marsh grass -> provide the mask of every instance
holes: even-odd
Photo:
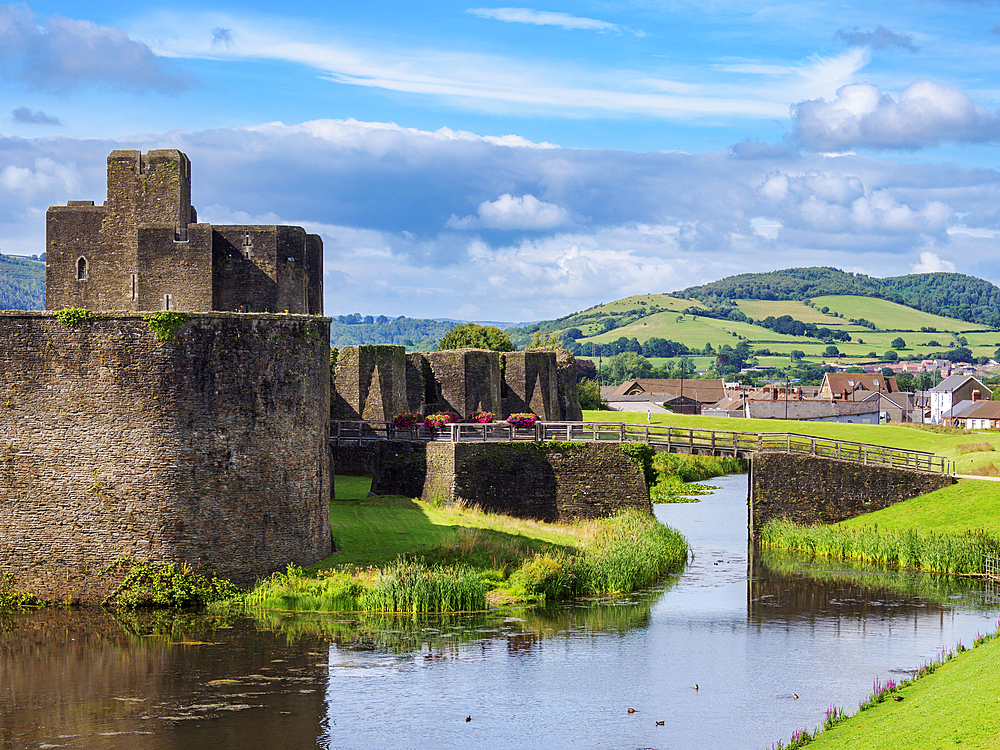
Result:
[[[837,526],[803,526],[784,519],[779,519],[767,523],[761,531],[761,546],[843,559],[855,559],[869,564],[889,565],[951,575],[982,575],[984,567],[984,556],[1000,556],[1000,544],[983,530],[973,530],[955,534],[943,534],[912,529],[886,530],[868,526],[849,528]]]
[[[488,529],[465,529],[458,531],[457,542],[407,555],[381,567],[308,571],[293,565],[258,584],[244,599],[248,607],[288,611],[441,612],[484,610],[488,603],[539,602],[572,596],[623,593],[647,587],[683,567],[688,555],[687,541],[679,532],[664,526],[647,513],[627,508],[612,518],[589,521],[573,527],[578,542],[576,546],[548,544]]]
[[[698,502],[696,495],[710,494],[714,488],[695,485],[689,483],[735,473],[744,473],[748,470],[746,460],[729,457],[720,457],[663,453],[656,453],[653,459],[652,465],[654,480],[649,489],[651,503],[679,503]]]
[[[995,463],[990,461],[982,465],[965,470],[963,473],[976,476],[995,477],[1000,476],[1000,467],[997,467]]]

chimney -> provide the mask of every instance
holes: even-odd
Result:
[[[975,402],[980,401],[982,397],[981,391],[977,389],[972,391],[972,401]]]

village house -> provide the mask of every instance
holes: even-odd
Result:
[[[949,421],[955,418],[954,409],[963,401],[989,400],[993,392],[973,376],[949,376],[936,386],[928,391],[931,424],[943,424],[947,412]]]
[[[894,377],[871,373],[848,373],[827,373],[820,388],[819,398],[858,401],[862,401],[873,392],[893,393],[900,391]]]

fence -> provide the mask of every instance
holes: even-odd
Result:
[[[331,440],[341,444],[362,444],[367,440],[397,440],[463,442],[519,441],[614,442],[645,442],[660,451],[696,454],[749,456],[759,452],[772,451],[814,456],[942,474],[955,474],[955,466],[952,460],[926,452],[906,450],[876,445],[790,433],[756,433],[672,427],[660,425],[600,422],[538,422],[531,428],[518,428],[505,422],[483,423],[452,423],[431,431],[420,424],[397,430],[392,422],[370,421],[333,421],[331,425]]]

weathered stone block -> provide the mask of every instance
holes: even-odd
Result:
[[[359,420],[390,421],[397,415],[407,410],[406,377],[406,356],[404,347],[393,345],[343,346],[339,351],[335,368],[335,395],[332,402],[332,418],[342,420]]]

